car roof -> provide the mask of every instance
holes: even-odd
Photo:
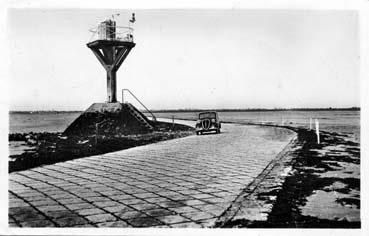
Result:
[[[199,115],[201,114],[212,113],[218,113],[215,111],[206,111],[204,112],[200,112]]]

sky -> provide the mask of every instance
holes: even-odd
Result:
[[[194,108],[205,109],[228,108],[285,108],[308,107],[345,107],[360,106],[359,53],[359,36],[358,15],[356,11],[344,10],[203,10],[129,10],[55,9],[9,9],[7,19],[7,39],[10,56],[10,76],[9,80],[10,110],[84,110],[95,102],[104,102],[106,98],[106,72],[90,50],[85,46],[91,36],[89,29],[116,13],[121,13],[116,19],[118,25],[126,26],[132,12],[136,13],[136,21],[134,25],[134,39],[136,44],[117,73],[118,100],[121,100],[121,88],[129,88],[149,109],[179,109]],[[128,96],[128,100],[135,104],[132,98]]]

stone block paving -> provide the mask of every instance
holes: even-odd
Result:
[[[290,131],[281,131],[276,128],[225,124],[221,134],[215,135],[192,136],[129,149],[97,156],[93,156],[12,173],[9,176],[9,227],[177,227],[210,227],[238,195],[288,143],[295,134]],[[276,132],[280,134],[278,139],[273,138]]]

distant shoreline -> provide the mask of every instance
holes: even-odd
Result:
[[[150,110],[155,113],[178,112],[198,112],[207,111],[228,112],[258,112],[263,111],[261,112],[268,111],[272,112],[275,111],[360,111],[360,107],[354,107],[350,108],[292,108],[286,109],[282,108],[274,109],[256,108],[244,109],[182,109],[154,110]]]
[[[157,113],[166,113],[170,112],[174,113],[189,112],[198,112],[207,111],[212,110],[210,111],[225,112],[262,112],[285,111],[360,111],[360,107],[352,107],[350,108],[290,108],[286,109],[282,108],[272,109],[259,108],[239,109],[169,109],[155,110],[151,110],[152,112]],[[43,114],[48,113],[48,114],[71,113],[75,113],[79,112],[80,113],[84,111],[73,110],[75,111],[50,111],[46,110],[44,111],[9,111],[9,114]]]

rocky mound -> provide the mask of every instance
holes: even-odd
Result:
[[[123,135],[150,133],[153,129],[153,126],[150,120],[134,107],[130,104],[123,104],[118,102],[116,103],[94,103],[69,126],[62,134],[66,136],[83,136],[85,137],[99,135]]]

